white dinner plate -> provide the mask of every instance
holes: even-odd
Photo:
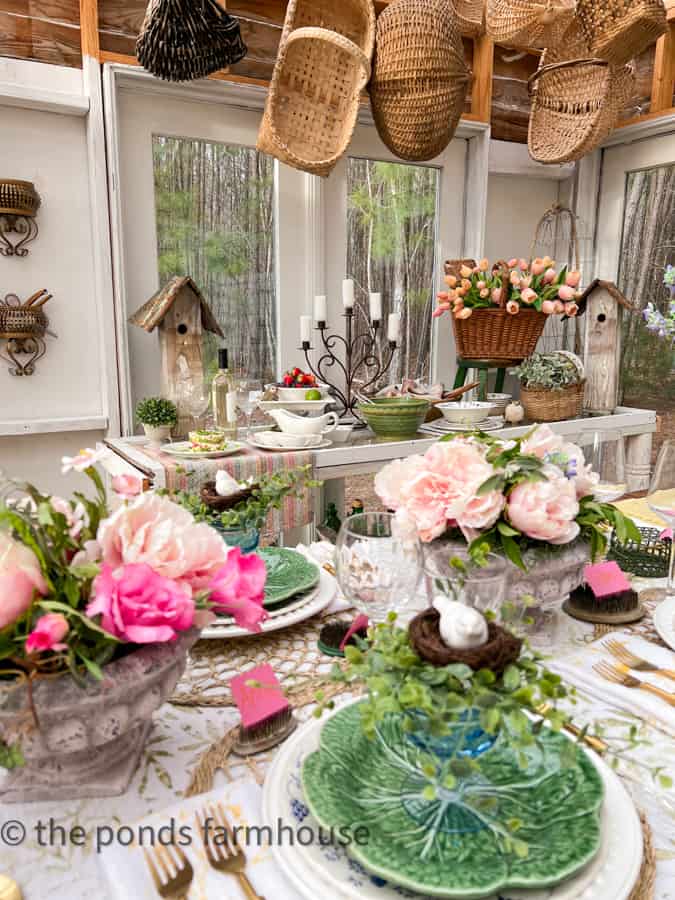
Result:
[[[633,803],[617,775],[596,754],[586,750],[602,778],[605,792],[601,817],[602,841],[600,849],[593,861],[574,877],[553,888],[508,891],[510,900],[627,900],[636,884],[642,863],[643,845],[641,825]],[[293,835],[273,844],[273,852],[277,863],[302,897],[311,900],[327,896],[334,900],[398,900],[402,897],[423,900],[421,895],[397,887],[371,875],[339,846],[317,840],[308,843],[306,838]],[[322,721],[312,720],[301,727],[282,747],[274,758],[263,787],[263,819],[277,829],[279,823],[290,826],[296,834],[302,826],[304,835],[319,835],[319,826],[307,808],[301,786],[301,768],[305,757],[318,748]]]
[[[310,451],[325,448],[332,445],[332,441],[328,439],[324,439],[318,444],[310,446],[305,445],[279,446],[273,446],[264,442],[258,441],[254,436],[248,439],[248,444],[254,447],[272,452],[287,452]]]
[[[192,450],[191,441],[181,441],[160,446],[161,451],[177,457],[188,459],[215,459],[232,455],[246,448],[243,443],[233,441],[229,442],[225,448],[220,450],[198,451]]]
[[[675,650],[675,596],[670,596],[665,599],[655,610],[653,614],[653,623],[657,632],[662,639],[671,649]]]
[[[421,425],[418,430],[423,433],[443,435],[452,433],[473,431],[478,430],[486,432],[497,430],[504,427],[504,418],[500,416],[490,416],[480,422],[475,423],[468,425],[456,423],[452,423],[444,419],[437,419],[431,422]]]
[[[283,607],[273,614],[262,624],[262,633],[270,632],[283,629],[303,621],[323,611],[334,599],[337,588],[337,583],[334,577],[321,567],[319,583],[316,588],[306,594],[296,602]],[[202,630],[201,639],[216,639],[252,636],[252,632],[236,625],[230,617],[222,617]]]

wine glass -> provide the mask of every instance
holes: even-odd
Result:
[[[593,471],[599,475],[599,481],[593,488],[594,499],[600,502],[610,503],[622,497],[626,492],[625,451],[623,435],[614,431],[594,431],[592,443],[584,446],[584,454],[586,462],[590,464]]]
[[[251,434],[251,417],[258,403],[262,399],[263,393],[262,381],[254,379],[240,379],[237,384],[236,393],[237,408],[244,414],[246,422],[246,439],[250,438]]]
[[[675,441],[667,440],[663,444],[659,453],[647,496],[647,501],[650,509],[658,515],[669,529],[675,529]],[[675,593],[675,540],[672,540],[671,547],[667,591],[669,595]]]
[[[182,398],[182,402],[186,410],[192,418],[194,430],[199,429],[199,421],[209,407],[210,401],[209,393],[206,390],[203,381],[191,381],[186,384]]]
[[[423,550],[415,528],[401,522],[392,513],[370,512],[351,516],[342,524],[337,541],[337,578],[344,596],[373,623],[383,622],[391,611],[401,613],[414,606],[423,563]]]
[[[429,605],[433,605],[437,597],[446,597],[476,609],[482,613],[491,612],[499,619],[506,596],[507,579],[506,577],[507,565],[504,559],[493,553],[487,554],[485,566],[479,566],[472,559],[466,549],[455,549],[446,545],[430,551],[425,555],[424,572]]]

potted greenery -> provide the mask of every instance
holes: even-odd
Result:
[[[566,351],[557,351],[549,354],[535,353],[519,365],[514,371],[521,384],[520,399],[528,419],[535,422],[553,422],[576,417],[581,413],[585,383],[583,365],[575,355]]]
[[[171,431],[178,418],[177,408],[174,403],[167,399],[159,397],[149,397],[140,401],[136,409],[136,416],[143,426],[146,435],[152,443],[158,444],[168,441],[171,435]]]

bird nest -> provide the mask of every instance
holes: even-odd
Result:
[[[216,491],[216,485],[215,481],[207,481],[202,486],[200,492],[200,496],[203,503],[215,511],[222,512],[233,509],[239,504],[248,500],[252,497],[257,484],[253,484],[246,487],[234,494],[224,497],[219,495]]]
[[[466,664],[475,671],[482,669],[490,669],[498,675],[502,674],[508,665],[518,659],[522,646],[522,641],[511,633],[492,622],[488,623],[488,641],[480,647],[464,650],[449,647],[442,642],[439,629],[440,613],[431,607],[418,615],[409,624],[409,635],[411,644],[419,656],[426,661],[438,667],[458,663]]]

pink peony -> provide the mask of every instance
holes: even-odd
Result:
[[[53,651],[64,651],[68,646],[62,641],[70,629],[67,619],[62,614],[54,613],[48,613],[39,618],[36,625],[26,639],[25,647],[26,653]]]
[[[0,630],[13,623],[30,607],[36,591],[43,596],[48,593],[48,587],[40,567],[39,561],[31,549],[15,540],[6,532],[0,530]]]
[[[532,262],[531,267],[531,271],[533,275],[538,276],[543,274],[547,268],[544,263],[542,259],[538,258]]]
[[[52,496],[50,499],[50,504],[56,513],[60,514],[65,517],[69,535],[72,539],[76,539],[84,527],[89,524],[89,517],[83,504],[79,501],[72,507],[70,502],[63,498]]]
[[[544,273],[543,278],[544,283],[548,284],[552,284],[555,280],[557,276],[555,269],[551,268],[547,268]]]
[[[216,572],[209,586],[211,591],[210,598],[214,611],[233,616],[237,625],[253,632],[259,632],[261,623],[268,615],[263,606],[264,590],[266,578],[266,568],[261,558],[254,554],[242,555],[239,548],[230,549],[226,564]]]
[[[92,599],[86,609],[87,616],[101,615],[101,628],[124,642],[138,644],[174,641],[178,632],[188,630],[193,624],[195,616],[194,603],[188,586],[158,574],[148,564],[127,564],[116,571],[109,565],[104,565],[100,574],[94,581],[92,588]]]
[[[545,300],[542,304],[542,312],[547,315],[551,315],[555,313],[556,309],[554,301],[549,300]]]
[[[521,295],[523,302],[528,304],[532,304],[536,301],[537,297],[537,293],[529,287],[527,287],[522,291]]]
[[[515,315],[519,313],[520,307],[517,301],[513,300],[509,300],[506,305],[506,311],[511,315]]]
[[[141,479],[133,475],[124,474],[113,477],[111,483],[113,491],[117,494],[127,499],[137,496],[142,492],[143,487]]]
[[[457,522],[468,542],[475,536],[475,531],[491,527],[498,520],[504,505],[504,495],[498,491],[494,491],[482,496],[474,496],[467,502],[458,518]]]
[[[205,523],[197,523],[189,512],[165,497],[145,492],[130,504],[121,507],[99,526],[97,538],[101,548],[103,562],[115,569],[130,564],[147,564],[160,575],[173,580],[184,580],[194,591],[205,588],[215,573],[226,562],[228,549],[219,534]]]
[[[393,461],[375,474],[374,484],[375,490],[387,509],[397,511],[401,505],[402,499],[401,495],[404,485],[415,477],[425,467],[425,459],[419,455],[414,455],[403,459]]]
[[[530,538],[554,544],[567,544],[578,536],[580,529],[575,519],[580,511],[574,484],[565,478],[556,466],[544,466],[542,473],[547,477],[546,481],[526,482],[515,485],[508,498],[508,516],[512,525]]]
[[[566,285],[561,285],[558,290],[558,296],[561,301],[568,302],[573,301],[575,292],[573,288]]]
[[[566,285],[576,289],[580,283],[581,278],[581,274],[576,271],[572,271],[567,274],[565,281]]]
[[[428,542],[441,535],[446,529],[448,525],[448,509],[452,507],[453,500],[459,498],[453,498],[448,479],[442,475],[424,469],[411,481],[406,484],[403,498],[406,511],[415,523],[422,541]]]
[[[549,425],[544,424],[538,426],[523,442],[521,446],[521,452],[526,455],[531,454],[543,460],[547,454],[555,453],[561,449],[563,445],[563,438],[559,435],[555,433]]]

